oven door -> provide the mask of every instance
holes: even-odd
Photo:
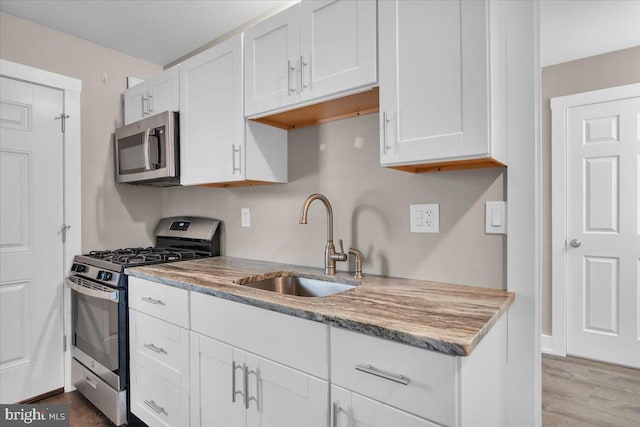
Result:
[[[122,340],[122,331],[126,326],[119,316],[123,302],[123,291],[105,286],[99,283],[77,276],[73,276],[66,279],[66,284],[72,291],[72,356],[117,391],[126,388],[126,376],[121,372],[120,353],[127,343]]]

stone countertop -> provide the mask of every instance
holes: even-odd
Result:
[[[348,273],[339,273],[330,280],[351,284],[362,283],[351,290],[325,297],[303,297],[287,295],[247,287],[240,284],[260,278],[274,277],[284,272],[327,280],[322,269],[228,257],[216,257],[194,260],[129,268],[125,271],[128,275],[161,283],[319,322],[418,347],[453,355],[468,356],[514,300],[514,294],[506,291],[478,287],[369,275],[360,280],[353,279]]]

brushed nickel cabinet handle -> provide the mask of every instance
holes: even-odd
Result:
[[[404,385],[408,385],[410,381],[408,378],[403,375],[392,374],[380,370],[376,368],[369,364],[365,365],[356,365],[355,369],[362,372],[372,375],[398,383]]]
[[[287,82],[288,96],[290,96],[297,91],[297,87],[295,88],[291,88],[291,72],[296,70],[297,66],[294,64],[292,64],[291,60],[287,60]]]
[[[338,427],[338,413],[343,411],[343,408],[339,406],[338,402],[333,402],[332,407],[332,427]]]
[[[237,171],[240,175],[241,173],[241,150],[242,146],[238,144],[238,148],[236,150],[236,145],[232,143],[232,174],[235,174]],[[236,167],[236,153],[238,153],[238,167]]]
[[[303,55],[300,55],[300,63],[301,85],[301,91],[304,91],[304,89],[308,89],[310,85],[311,79],[311,68],[309,68],[310,59],[309,62],[305,60]],[[309,69],[309,76],[308,83],[305,84],[305,69]]]
[[[169,414],[165,411],[164,407],[160,407],[160,406],[156,404],[154,400],[144,400],[144,404],[151,408],[154,411],[159,414],[162,414],[167,415]]]
[[[387,125],[389,122],[389,120],[386,112],[383,111],[383,143],[382,152],[383,154],[387,154],[388,147],[387,142]]]
[[[243,369],[243,367],[238,365],[237,365],[235,361],[232,361],[232,403],[236,403],[236,395],[240,395],[244,398],[244,392],[236,390],[236,377],[235,373],[237,369]]]
[[[147,344],[143,344],[144,347],[147,348],[156,353],[161,353],[168,354],[166,350],[163,349],[165,348],[157,347],[151,343]]]
[[[260,375],[259,370],[255,369],[257,370],[248,370],[247,376],[254,374],[256,378],[256,396],[250,396],[249,394],[249,390],[247,389],[248,398],[248,402],[249,404],[252,400],[256,402],[256,408],[259,412],[260,410]]]
[[[151,92],[148,97],[148,112],[149,114],[154,111],[152,107],[153,94],[152,96]]]
[[[165,305],[165,304],[162,300],[154,299],[150,297],[142,297],[141,300],[155,305]]]

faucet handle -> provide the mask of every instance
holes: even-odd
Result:
[[[340,254],[344,254],[343,241],[342,239],[339,240],[340,250]]]

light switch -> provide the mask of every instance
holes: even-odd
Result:
[[[246,228],[251,227],[251,213],[250,208],[241,208],[241,227]]]
[[[493,202],[486,202],[485,221],[485,234],[506,234],[506,202],[502,201],[497,201]]]

